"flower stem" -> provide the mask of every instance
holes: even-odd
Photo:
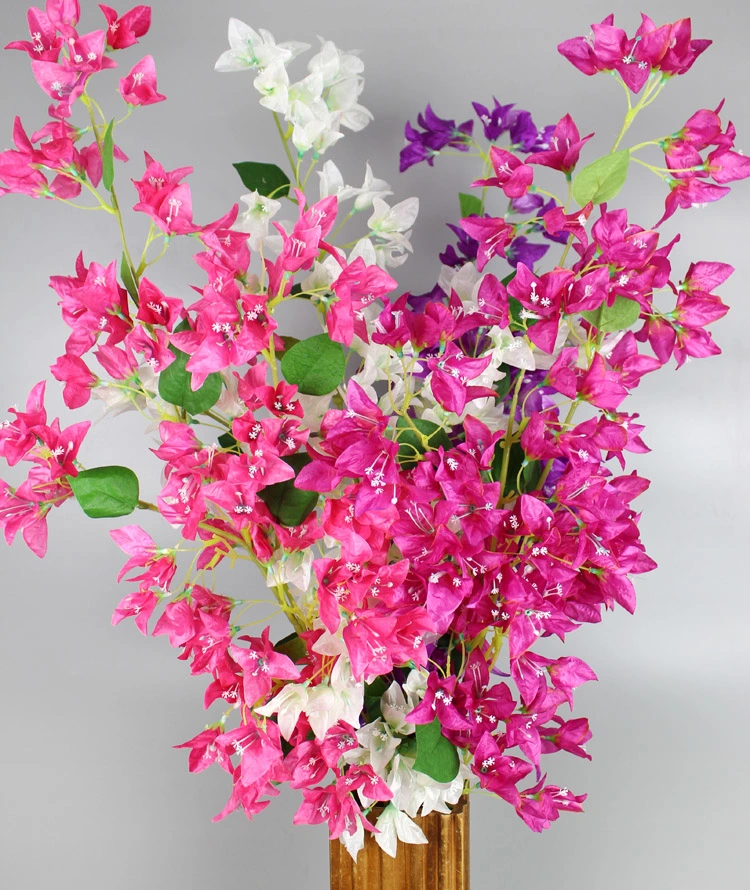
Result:
[[[525,369],[521,369],[517,380],[515,386],[510,408],[508,424],[505,436],[502,443],[503,453],[499,482],[501,499],[504,497],[509,465],[511,448],[513,443],[512,438],[512,434],[513,424],[518,404],[521,386],[525,375]]]

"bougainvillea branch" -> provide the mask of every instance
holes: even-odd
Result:
[[[428,106],[406,130],[400,169],[458,154],[472,166],[435,285],[423,295],[400,294],[395,272],[411,253],[418,198],[388,200],[394,191],[366,165],[362,186],[348,185],[333,160],[320,161],[349,130],[362,130],[372,117],[360,103],[362,60],[324,39],[296,82],[291,74],[309,48],[232,19],[217,71],[249,72],[280,136],[282,163],[248,161],[234,165],[247,191],[223,217],[203,225],[194,218],[188,166],[168,170],[146,150],[125,182],[117,134],[132,114],[164,101],[151,54],[130,65],[111,102],[94,96],[97,75],[148,34],[152,12],[142,5],[120,15],[105,5],[99,30],[80,34],[78,0],[47,0],[45,11],[29,10],[29,37],[8,45],[30,56],[33,76],[50,100],[47,122],[31,134],[17,117],[11,149],[0,153],[0,192],[59,201],[114,216],[123,255],[76,260],[49,280],[70,333],[51,369],[70,410],[99,398],[111,415],[136,409],[158,433],[150,450],[164,472],[161,488],[146,498],[132,469],[94,464],[87,453],[88,424],[48,419],[42,381],[0,427],[0,454],[10,466],[29,468],[18,485],[0,481],[0,523],[9,544],[19,534],[36,555],[46,554],[48,515],[69,500],[92,519],[156,511],[167,523],[158,541],[132,521],[110,534],[127,558],[117,580],[129,585],[111,620],[133,619],[140,633],[166,637],[195,675],[206,675],[209,722],[184,744],[193,773],[215,764],[231,776],[231,798],[217,820],[238,808],[251,818],[287,783],[303,795],[294,823],[323,823],[356,855],[369,831],[392,856],[397,841],[427,842],[412,817],[450,808],[466,790],[484,789],[507,801],[530,828],[541,832],[564,812],[579,812],[586,795],[547,781],[547,756],[562,750],[587,760],[587,718],[570,715],[576,689],[597,675],[574,654],[553,658],[538,652],[540,641],[601,620],[604,609],[636,607],[633,576],[656,568],[641,541],[634,501],[650,483],[626,467],[627,454],[648,452],[637,415],[624,405],[645,374],[720,352],[706,328],[728,311],[716,291],[733,271],[727,263],[701,258],[675,273],[658,227],[679,209],[723,198],[750,170],[718,108],[700,109],[672,133],[627,147],[629,126],[710,44],[692,37],[689,19],[657,27],[646,15],[632,38],[609,18],[557,48],[584,75],[612,72],[628,102],[619,134],[582,134],[570,113],[542,128],[514,103],[472,103],[476,116],[458,124]],[[663,217],[646,227],[631,220],[620,199],[632,161],[645,166],[667,185]],[[175,238],[192,240],[198,278],[179,295],[161,290],[159,267]],[[215,568],[241,560],[255,565],[269,593],[218,592]],[[321,329],[302,341],[283,334],[277,309],[293,300]],[[149,219],[140,253],[129,240],[127,207]],[[268,607],[288,617],[292,633],[278,641],[271,638]],[[613,147],[597,156],[600,139]]]

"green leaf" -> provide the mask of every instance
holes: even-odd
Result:
[[[277,642],[274,646],[274,650],[289,657],[292,661],[296,663],[304,658],[307,654],[307,649],[305,643],[296,632],[293,632]]]
[[[541,461],[537,460],[531,460],[526,463],[522,470],[521,475],[523,493],[531,492],[536,490],[542,474],[542,469],[543,465]]]
[[[132,274],[130,266],[124,251],[123,250],[120,269],[121,278],[126,289],[137,305],[139,302],[139,293],[138,288]]]
[[[290,335],[280,336],[283,343],[283,351],[287,351],[293,346],[300,342],[299,338],[294,337]]]
[[[596,310],[580,312],[580,314],[600,331],[609,333],[628,329],[638,320],[641,310],[639,302],[617,295],[612,306],[607,306],[605,302]]]
[[[453,781],[459,773],[459,757],[456,747],[443,736],[439,719],[437,717],[429,724],[420,724],[416,725],[417,756],[413,768],[429,776],[438,782],[445,783]]]
[[[312,395],[325,395],[336,389],[343,379],[346,368],[346,357],[342,344],[330,340],[329,336],[323,333],[298,342],[285,352],[281,360],[282,371],[286,380],[297,387],[301,393]]]
[[[258,492],[258,496],[265,502],[271,513],[280,524],[289,527],[299,526],[316,507],[319,496],[318,492],[305,490],[296,488],[295,483],[296,476],[303,467],[312,461],[306,453],[299,453],[282,458],[295,470],[295,477],[266,487]]]
[[[495,390],[498,397],[502,402],[509,394],[512,381],[512,377],[510,371],[509,366],[505,365],[504,368],[504,372],[505,376],[496,383]]]
[[[482,207],[482,203],[480,199],[477,195],[463,193],[459,193],[460,212],[462,218],[473,216],[481,216],[483,212]]]
[[[252,191],[256,191],[261,195],[274,198],[288,196],[290,185],[290,180],[278,166],[272,164],[253,162],[242,162],[233,164],[245,186]]]
[[[630,159],[630,152],[626,148],[603,157],[584,167],[574,179],[572,187],[572,196],[581,207],[590,201],[596,204],[609,201],[616,196],[623,186],[627,178]]]
[[[116,466],[105,466],[81,471],[75,476],[68,477],[74,495],[86,515],[92,518],[108,518],[128,515],[136,508],[139,498],[139,482],[134,472],[126,467]]]
[[[241,450],[235,437],[230,432],[226,432],[218,437],[217,441],[220,446],[225,449],[233,449],[239,453]]]
[[[160,397],[171,404],[182,408],[190,414],[194,415],[206,412],[215,405],[221,395],[223,386],[221,375],[217,372],[210,374],[200,388],[194,392],[191,388],[191,373],[185,369],[190,356],[171,345],[170,349],[176,357],[174,361],[159,374],[158,387]]]
[[[510,315],[510,324],[515,326],[521,329],[525,329],[523,313],[525,308],[519,300],[508,294],[509,311]]]
[[[111,192],[114,181],[114,142],[113,138],[114,118],[109,124],[105,133],[101,149],[102,161],[102,182],[106,190]]]
[[[366,683],[364,689],[364,708],[370,722],[382,717],[381,704],[381,698],[387,689],[389,685],[382,676],[378,676],[370,684]]]
[[[430,421],[417,418],[398,417],[396,425],[398,436],[399,448],[397,456],[400,464],[404,467],[414,466],[418,461],[417,454],[423,454],[428,450],[435,450],[442,445],[446,450],[452,446],[446,431],[436,424]],[[426,449],[418,433],[412,428],[412,424],[424,435],[429,437],[429,445]]]

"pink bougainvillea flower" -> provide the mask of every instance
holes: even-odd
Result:
[[[682,19],[672,24],[658,26],[646,15],[642,13],[642,21],[632,38],[628,37],[625,31],[614,26],[614,15],[610,14],[600,23],[591,25],[591,36],[571,38],[558,44],[558,51],[583,73],[592,75],[600,71],[617,71],[630,90],[636,93],[640,91],[654,69],[668,76],[685,73],[704,50],[711,44],[710,40],[691,39],[691,19]]]
[[[163,326],[166,330],[171,332],[176,324],[183,318],[185,309],[180,298],[168,297],[154,284],[148,278],[144,277],[140,279],[139,290],[139,303],[136,318],[140,321],[152,326]]]
[[[48,15],[35,7],[31,7],[26,13],[31,41],[14,41],[6,45],[5,49],[15,49],[25,51],[33,59],[41,61],[57,62],[62,44],[62,37],[58,35],[57,28]]]
[[[397,282],[383,270],[375,265],[368,266],[360,256],[345,267],[331,286],[337,298],[329,304],[326,316],[326,325],[331,339],[349,346],[355,333],[366,342],[368,341],[367,326],[364,320],[363,309],[392,291],[397,287]]]
[[[3,421],[0,425],[0,456],[4,458],[11,467],[27,457],[26,456],[37,443],[39,432],[47,425],[47,415],[44,405],[46,382],[42,381],[33,387],[26,401],[26,410],[22,412],[15,408],[9,408],[10,413],[15,415],[15,421]]]
[[[64,354],[50,368],[53,377],[64,384],[63,395],[64,402],[68,408],[75,409],[87,404],[90,399],[92,390],[100,382],[80,356]]]
[[[35,60],[31,62],[32,71],[39,85],[57,104],[50,107],[51,117],[68,118],[72,113],[72,105],[82,96],[89,78],[96,72],[116,66],[116,62],[105,55],[105,35],[103,31],[97,31],[83,35],[68,38],[69,55],[58,62]]]
[[[528,329],[528,337],[538,347],[549,354],[553,351],[560,323],[560,310],[565,292],[573,280],[574,274],[571,270],[559,267],[538,277],[524,263],[519,263],[516,275],[508,286],[508,293],[525,306],[527,317],[533,320]]]
[[[485,186],[493,186],[501,188],[508,198],[519,198],[527,193],[533,181],[533,169],[507,150],[492,146],[489,155],[495,175],[493,178],[477,180],[472,183],[472,187]]]
[[[246,647],[235,644],[229,645],[229,653],[242,670],[244,701],[251,705],[267,697],[271,691],[274,680],[297,680],[300,676],[300,670],[293,663],[289,657],[275,651],[269,638],[270,628],[265,627],[260,638],[242,636],[237,639],[250,644]]]
[[[157,91],[156,72],[155,63],[152,55],[147,55],[132,68],[128,75],[120,80],[119,91],[124,101],[131,106],[148,106],[166,100],[166,96]]]
[[[100,4],[100,8],[105,16],[108,25],[106,33],[107,46],[111,49],[116,50],[124,49],[133,45],[150,30],[151,22],[151,7],[142,5],[134,7],[121,16],[111,7]]]
[[[139,194],[139,201],[132,209],[147,213],[166,235],[184,235],[199,231],[201,227],[195,226],[192,222],[192,199],[189,186],[180,180],[194,171],[192,167],[179,168],[168,172],[146,152],[146,172],[140,181],[132,180]]]
[[[477,269],[481,272],[490,260],[496,256],[505,257],[505,249],[515,237],[516,227],[500,218],[487,218],[475,216],[461,219],[460,223],[461,227],[465,232],[479,243],[477,258]]]
[[[678,208],[687,209],[701,206],[707,203],[719,200],[730,192],[729,187],[712,184],[697,177],[688,175],[683,178],[673,178],[667,177],[666,181],[670,188],[669,192],[665,200],[665,212],[656,224],[657,227],[674,214]]]
[[[67,37],[75,35],[75,27],[80,19],[80,9],[79,0],[47,0],[46,7],[47,14],[52,24]]]
[[[167,591],[176,571],[175,550],[157,547],[151,536],[138,526],[132,525],[110,531],[110,535],[119,548],[130,557],[117,576],[118,583],[130,571],[135,568],[146,568],[144,574],[128,579],[134,581],[145,581]]]
[[[114,260],[106,268],[95,262],[86,268],[81,254],[76,259],[76,276],[51,276],[50,285],[60,298],[59,302],[64,320],[73,331],[66,342],[66,353],[81,357],[98,342],[102,335],[106,335],[106,345],[110,347],[121,343],[132,328],[133,324],[129,316],[128,296],[126,290],[119,284],[117,264]]]
[[[533,153],[526,159],[525,164],[538,164],[558,170],[569,175],[577,164],[581,150],[585,143],[593,137],[593,133],[581,138],[577,127],[569,114],[566,114],[557,124],[550,139],[551,149]]]

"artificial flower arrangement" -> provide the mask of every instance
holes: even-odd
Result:
[[[45,556],[49,511],[70,500],[92,518],[126,516],[139,509],[159,512],[170,527],[158,542],[134,523],[110,533],[127,558],[118,579],[134,585],[114,610],[113,624],[132,617],[143,634],[165,635],[195,675],[206,674],[205,706],[213,716],[185,747],[194,773],[215,764],[231,777],[232,793],[218,820],[237,808],[253,818],[285,782],[303,794],[295,823],[322,823],[356,856],[368,831],[391,856],[400,841],[426,843],[414,816],[449,811],[467,789],[497,793],[536,832],[565,812],[579,812],[585,796],[548,781],[541,762],[556,751],[587,758],[588,720],[569,716],[575,689],[596,676],[581,658],[542,656],[539,641],[600,621],[604,609],[636,605],[631,576],[655,568],[640,539],[634,501],[650,483],[625,467],[625,454],[647,452],[638,418],[621,407],[644,374],[720,351],[705,327],[728,311],[715,292],[733,270],[726,263],[700,259],[675,275],[657,227],[678,209],[721,199],[732,181],[750,176],[750,160],[734,149],[735,130],[716,110],[700,109],[671,134],[625,148],[628,127],[676,75],[686,73],[711,41],[692,39],[689,19],[659,27],[645,15],[632,39],[608,18],[557,49],[585,75],[608,71],[626,92],[627,115],[610,151],[582,166],[578,160],[594,134],[582,137],[570,114],[541,129],[515,104],[473,105],[477,118],[457,125],[427,108],[407,130],[400,169],[455,151],[479,158],[479,175],[459,197],[461,214],[435,286],[427,294],[399,294],[391,273],[407,259],[419,200],[385,201],[393,192],[367,165],[362,186],[348,186],[333,161],[318,161],[344,134],[366,127],[361,59],[324,40],[299,81],[289,71],[307,44],[282,42],[233,18],[217,71],[256,71],[254,84],[277,126],[289,168],[253,161],[235,165],[248,193],[219,221],[195,223],[186,167],[168,171],[147,153],[132,188],[119,182],[117,130],[136,109],[161,102],[153,58],[145,55],[118,83],[123,117],[110,117],[91,93],[92,78],[148,33],[151,9],[140,5],[122,15],[104,5],[100,29],[81,34],[79,0],[47,0],[46,10],[29,9],[30,39],[8,44],[30,55],[33,75],[50,100],[49,121],[30,136],[17,117],[12,150],[0,153],[0,194],[20,193],[100,210],[120,229],[122,258],[84,261],[50,279],[70,334],[51,370],[72,410],[98,397],[112,414],[135,409],[149,419],[165,483],[150,502],[130,468],[81,464],[89,421],[65,427],[46,416],[43,381],[0,427],[0,453],[11,466],[28,461],[28,477],[15,487],[0,481],[0,523],[10,544],[18,533],[35,554]],[[664,215],[646,229],[614,205],[633,162],[649,167],[667,186]],[[263,599],[215,589],[215,568],[251,560],[293,632],[272,641]],[[198,300],[163,293],[153,268],[177,237],[195,241]],[[303,341],[284,335],[273,317],[279,305],[295,300],[323,331]],[[150,223],[140,254],[128,239],[122,209],[132,204]],[[337,246],[341,230],[361,223],[358,235]],[[642,158],[655,149],[664,153],[662,166]]]

